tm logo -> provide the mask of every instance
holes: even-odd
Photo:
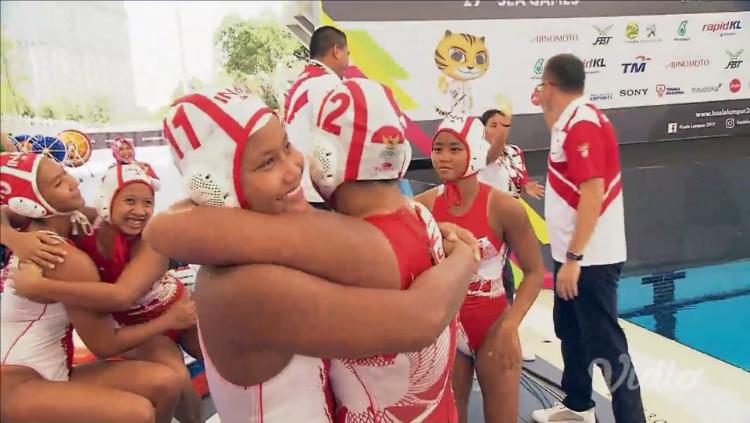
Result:
[[[650,57],[642,56],[643,55],[635,57],[635,62],[626,63],[622,63],[623,69],[623,73],[641,73],[645,72],[647,64],[651,59]]]
[[[726,52],[730,59],[728,63],[724,69],[735,69],[740,67],[744,60],[740,60],[740,56],[741,56],[744,50],[740,48],[740,50],[734,53],[728,50]]]
[[[543,71],[544,67],[543,66],[544,60],[543,58],[539,58],[536,62],[534,66],[533,70],[536,75],[541,75]]]
[[[611,24],[603,28],[598,27],[597,25],[593,25],[593,26],[599,34],[596,39],[592,45],[608,45],[610,41],[613,37],[607,35],[613,26],[612,24]]]

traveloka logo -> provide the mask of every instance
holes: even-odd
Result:
[[[642,30],[637,22],[629,22],[625,29],[626,43],[646,43],[659,42],[662,40],[657,37],[657,28],[655,24],[650,24],[645,26],[645,30]]]
[[[733,21],[727,21],[703,25],[702,29],[704,32],[717,33],[721,36],[735,35],[737,31],[742,30],[742,20],[735,20]]]
[[[718,83],[717,85],[713,85],[700,87],[693,87],[690,91],[694,94],[701,94],[706,93],[719,92],[720,88],[722,87],[722,83]]]
[[[611,24],[607,26],[602,28],[596,25],[593,25],[598,34],[598,35],[592,45],[608,45],[613,37],[608,35],[609,31],[612,29],[613,25]]]
[[[613,94],[611,93],[596,93],[594,94],[590,94],[589,99],[589,100],[593,102],[598,101],[605,101],[612,100],[613,98]]]
[[[740,58],[744,50],[742,49],[741,49],[734,53],[728,50],[726,52],[730,59],[728,63],[725,67],[724,69],[736,69],[740,67],[740,65],[744,62]]]
[[[641,73],[645,72],[647,64],[652,58],[641,55],[636,57],[634,62],[630,62],[622,63],[623,69],[623,73]]]
[[[666,96],[682,95],[686,93],[679,87],[671,87],[664,84],[659,84],[654,88],[659,98]]]
[[[691,59],[674,59],[668,62],[665,67],[669,69],[698,68],[705,67],[710,65],[710,60],[702,58],[695,58]]]
[[[680,22],[680,23],[677,30],[677,34],[678,36],[673,40],[676,41],[688,41],[691,39],[685,35],[687,35],[687,28],[688,20],[684,20]]]
[[[546,34],[539,34],[531,38],[531,42],[535,43],[544,44],[558,43],[577,42],[578,40],[578,33],[550,33]]]

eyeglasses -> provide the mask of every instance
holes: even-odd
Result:
[[[537,85],[536,84],[535,91],[539,93],[543,91],[545,85],[556,86],[557,86],[557,84],[553,82],[547,81],[542,81],[542,82]]]

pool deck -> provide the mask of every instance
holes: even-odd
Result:
[[[648,422],[675,423],[750,422],[750,373],[621,319],[620,323],[626,333],[632,358],[640,379],[643,400],[647,416],[652,415]],[[555,337],[552,319],[553,293],[549,290],[543,290],[528,314],[521,328],[521,338],[540,357],[562,369],[562,359],[559,340]],[[600,372],[596,370],[594,380],[594,390],[606,398],[611,398]]]

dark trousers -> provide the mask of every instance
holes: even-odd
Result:
[[[602,371],[612,394],[613,411],[617,423],[644,423],[645,419],[638,380],[629,355],[626,337],[617,320],[617,287],[623,263],[607,265],[582,267],[578,284],[578,296],[572,300],[565,301],[556,294],[553,312],[555,333],[560,340],[564,365],[562,380],[562,386],[567,396],[563,402],[565,406],[575,411],[583,411],[592,408],[595,404],[592,398],[592,384],[593,364],[597,365]],[[556,262],[554,272],[556,281],[561,264]]]

